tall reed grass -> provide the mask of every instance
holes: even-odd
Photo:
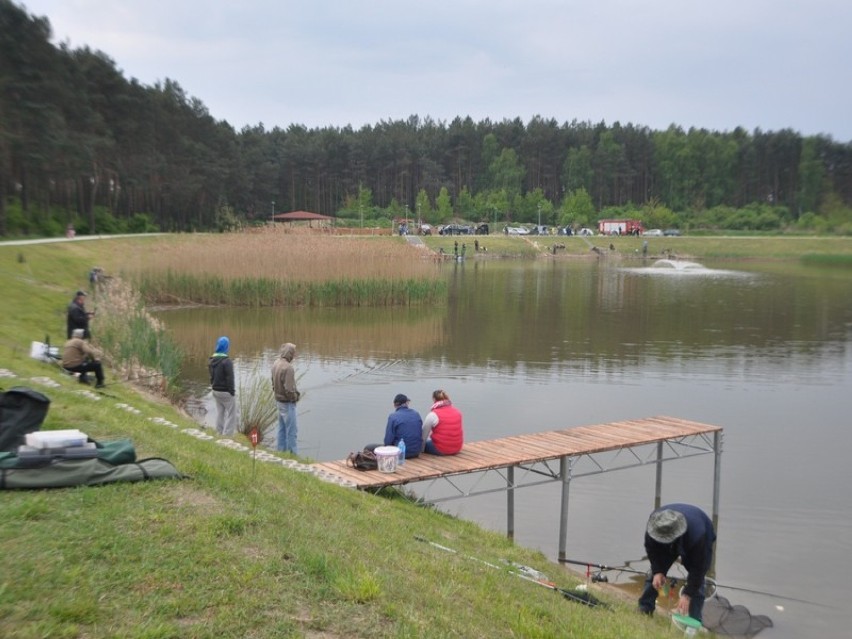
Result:
[[[404,240],[392,241],[388,238],[346,237],[270,231],[266,233],[239,233],[203,236],[178,236],[163,243],[154,251],[139,255],[134,263],[125,266],[135,285],[148,304],[198,303],[250,306],[391,306],[424,304],[442,302],[446,295],[446,285],[435,265],[426,253],[410,246]]]
[[[267,370],[262,370],[258,362],[251,370],[241,372],[237,389],[237,399],[239,406],[239,421],[238,432],[248,436],[255,427],[261,435],[261,441],[268,437],[277,419],[278,412],[274,394]]]
[[[99,289],[97,319],[93,330],[99,346],[104,350],[113,372],[125,380],[134,382],[166,394],[177,390],[177,382],[182,363],[182,353],[161,323],[147,312],[138,293],[119,277],[113,277],[106,286]]]
[[[802,256],[801,263],[814,266],[821,266],[843,268],[852,268],[852,255],[830,254],[807,254]]]

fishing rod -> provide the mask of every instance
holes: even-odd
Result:
[[[545,575],[539,571],[531,567],[506,561],[505,564],[514,569],[505,570],[509,574],[544,587],[560,594],[567,599],[591,607],[607,607],[603,603],[587,592],[574,592],[560,588]],[[453,549],[437,543],[415,534],[415,539],[428,544],[441,550],[487,566],[498,570],[504,571],[504,567],[470,555],[464,555]]]
[[[712,593],[706,596],[712,597],[718,587],[738,591],[816,606],[823,607],[831,607],[821,603],[803,599],[781,595],[771,592],[717,583],[713,578],[705,577],[705,588],[709,593],[712,588]],[[647,576],[648,572],[630,568],[625,566],[614,567],[592,562],[560,558],[558,562],[586,566],[587,568],[595,568],[600,571],[598,575],[592,576],[592,581],[607,581],[606,577],[600,573],[606,571],[615,571],[639,574]],[[676,585],[677,580],[685,581],[684,578],[669,578],[672,585]]]
[[[162,377],[166,374],[162,373],[153,373],[151,374],[137,377],[133,379],[118,380],[116,381],[105,383],[103,385],[104,387],[109,386],[128,383],[132,383],[140,380],[144,380],[149,379],[155,377]]]

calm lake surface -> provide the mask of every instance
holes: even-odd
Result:
[[[296,370],[304,397],[299,405],[300,453],[316,460],[339,459],[366,443],[381,439],[394,394],[404,391],[425,416],[433,389],[444,388],[464,414],[466,439],[475,440],[664,414],[722,426],[724,438],[716,567],[719,594],[775,621],[760,637],[847,637],[847,576],[852,573],[852,271],[812,268],[787,263],[707,262],[697,268],[640,262],[471,260],[443,265],[451,291],[446,307],[418,309],[207,309],[168,311],[160,314],[187,352],[186,378],[205,396],[206,362],[218,335],[229,335],[240,378],[267,373],[282,341],[297,343]],[[568,558],[617,566],[629,561],[642,570],[644,525],[654,501],[654,467],[649,466],[573,480],[568,521]],[[517,491],[515,541],[557,559],[560,485],[552,484]],[[712,511],[713,459],[707,456],[666,463],[663,468],[663,502],[686,501]],[[497,531],[506,532],[505,493],[445,502],[442,509]]]

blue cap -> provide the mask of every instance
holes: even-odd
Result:
[[[230,346],[229,337],[223,336],[218,339],[215,352],[218,353],[227,353],[229,350],[229,344]]]

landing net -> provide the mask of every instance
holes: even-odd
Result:
[[[705,600],[703,611],[703,626],[713,632],[720,635],[736,637],[752,637],[762,630],[773,626],[771,619],[764,615],[754,615],[743,605],[732,605],[727,598],[717,595]]]

